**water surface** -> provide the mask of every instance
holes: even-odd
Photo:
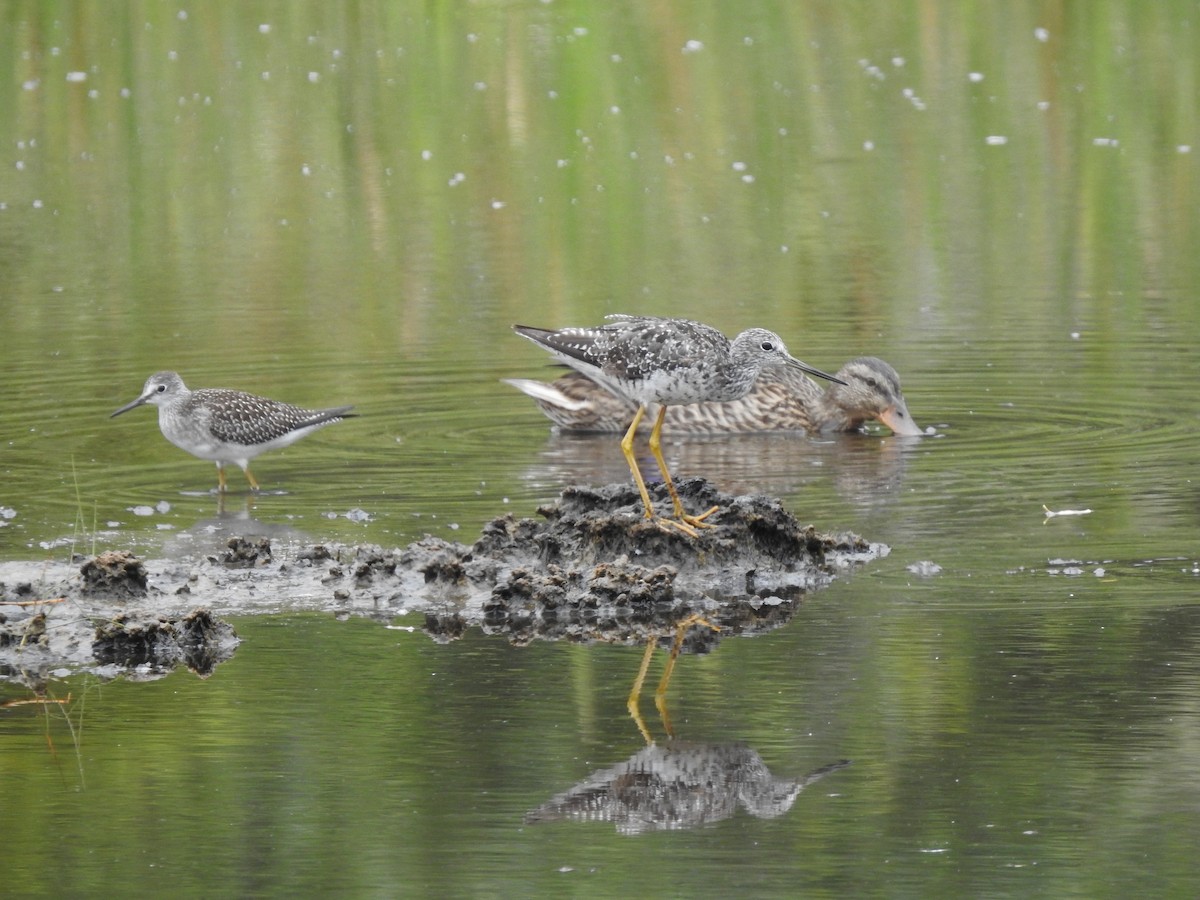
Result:
[[[9,819],[10,887],[19,894],[262,894],[613,895],[1100,896],[1196,894],[1199,497],[1194,479],[1200,339],[1196,7],[1181,2],[1021,5],[559,3],[201,8],[10,3],[0,46],[9,73],[0,96],[0,256],[5,388],[0,397],[0,558],[58,560],[99,547],[184,555],[204,551],[214,521],[270,533],[279,546],[324,539],[401,546],[427,533],[467,542],[496,514],[531,515],[566,484],[628,477],[613,438],[560,435],[500,377],[553,377],[544,357],[509,326],[589,324],[611,311],[694,316],[732,333],[754,324],[778,330],[798,356],[829,371],[861,353],[883,356],[901,372],[912,414],[933,438],[765,436],[668,440],[671,466],[733,490],[778,495],[803,520],[890,544],[891,555],[811,596],[788,627],[682,658],[669,697],[680,740],[747,745],[780,778],[850,758],[773,819],[740,812],[700,828],[621,834],[612,824],[525,823],[526,812],[645,746],[624,706],[642,648],[507,642],[475,631],[448,645],[376,622],[295,615],[238,620],[239,650],[206,681],[184,671],[147,682],[60,671],[43,692],[65,704],[0,707],[0,785]],[[166,444],[149,409],[107,419],[161,368],[178,369],[191,386],[231,386],[306,405],[357,404],[360,415],[255,463],[264,495],[216,498],[214,468]],[[37,696],[12,672],[0,703]]]

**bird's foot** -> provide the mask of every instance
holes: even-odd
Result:
[[[699,532],[689,523],[680,519],[670,518],[656,515],[651,518],[654,524],[664,531],[673,533],[677,531],[681,532],[690,537],[695,538],[699,538]]]
[[[681,512],[676,517],[671,518],[655,515],[652,520],[661,528],[666,531],[677,530],[693,538],[699,538],[699,529],[715,528],[716,525],[703,521],[719,509],[715,506],[702,514],[695,516]]]
[[[719,507],[715,505],[703,513],[695,516],[681,512],[678,513],[678,518],[693,528],[715,528],[715,525],[704,521],[710,516],[718,511]]]

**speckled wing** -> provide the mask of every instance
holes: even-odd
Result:
[[[317,425],[330,423],[346,416],[352,407],[341,407],[324,410],[311,410],[233,390],[221,389],[203,389],[193,392],[188,407],[204,406],[209,412],[209,428],[213,436],[222,442],[250,446],[271,442],[299,430]]]
[[[677,319],[631,318],[612,322],[601,329],[608,342],[603,368],[604,374],[614,378],[635,382],[643,381],[664,371],[687,369],[721,352],[729,343],[720,332],[699,323]]]
[[[554,353],[563,361],[573,366],[578,362],[597,369],[603,364],[603,344],[598,343],[603,336],[602,328],[566,328],[554,331],[529,326],[517,325],[513,328],[520,334]]]

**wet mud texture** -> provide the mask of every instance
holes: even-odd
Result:
[[[406,549],[404,563],[424,573],[430,600],[440,595],[448,609],[426,611],[426,631],[439,640],[455,639],[472,623],[521,645],[536,639],[643,643],[650,638],[669,644],[675,623],[697,614],[721,629],[693,628],[687,635],[685,651],[703,651],[727,634],[769,630],[789,620],[804,594],[829,583],[835,572],[887,552],[852,535],[825,535],[801,523],[777,501],[763,496],[724,496],[703,479],[685,479],[677,485],[687,509],[699,511],[718,506],[697,539],[643,518],[640,497],[632,485],[566,489],[556,504],[539,509],[541,520],[504,517],[491,521],[473,547],[418,542]],[[656,507],[670,509],[664,485],[651,488]]]
[[[237,536],[199,557],[148,561],[116,549],[83,561],[0,564],[0,677],[24,677],[63,666],[101,670],[167,671],[182,664],[203,675],[232,653],[238,638],[220,616],[305,610],[368,616],[385,622],[409,612],[425,613],[425,631],[436,641],[451,641],[473,625],[522,645],[536,639],[638,643],[654,640],[670,643],[676,623],[696,613],[721,630],[699,627],[689,630],[684,652],[705,651],[726,635],[774,629],[789,620],[806,594],[888,550],[849,534],[827,535],[799,522],[777,501],[763,496],[724,496],[703,479],[684,479],[676,485],[689,511],[720,507],[696,539],[643,518],[640,498],[632,485],[566,489],[556,503],[540,508],[536,518],[499,517],[488,523],[472,545],[427,536],[402,548],[327,544],[274,546],[262,536]],[[650,487],[658,509],[671,508],[663,485]]]

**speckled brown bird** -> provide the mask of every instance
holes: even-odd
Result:
[[[834,383],[824,389],[802,373],[786,367],[764,370],[749,392],[740,399],[724,402],[706,402],[667,408],[663,431],[681,434],[762,432],[766,431],[845,432],[860,430],[867,421],[878,420],[899,436],[918,436],[924,434],[910,416],[896,371],[886,361],[873,357],[859,357],[845,364],[836,374],[843,384]],[[544,414],[563,430],[582,432],[617,432],[627,430],[638,406],[581,373],[572,371],[551,382],[522,379],[504,380],[533,398]]]
[[[778,335],[764,329],[748,329],[730,341],[723,333],[707,325],[687,319],[610,315],[605,325],[549,330],[517,325],[515,331],[553,353],[555,358],[599,383],[636,406],[620,446],[642,497],[647,518],[674,526],[694,537],[715,508],[696,516],[685,513],[660,450],[660,437],[666,409],[709,401],[724,402],[745,396],[763,371],[790,368],[836,382],[840,379],[793,358]],[[657,518],[632,450],[633,438],[649,406],[658,407],[648,442],[673,502],[675,520]]]

